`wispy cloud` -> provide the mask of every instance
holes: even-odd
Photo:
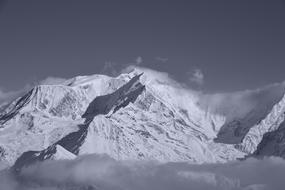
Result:
[[[190,82],[192,82],[198,85],[203,85],[204,83],[204,75],[200,69],[195,69],[194,71],[188,72],[188,75],[190,75],[190,79],[189,77]]]
[[[135,65],[141,65],[143,62],[143,58],[140,56],[138,56],[135,60]]]
[[[127,64],[119,64],[115,62],[109,61],[104,63],[103,67],[100,73],[103,74],[109,75],[110,76],[115,77],[122,73],[122,71],[129,67],[134,66],[141,66],[143,63],[143,58],[140,56],[134,59],[134,60]]]
[[[109,62],[105,62],[102,70],[101,71],[102,74],[105,74],[113,76],[117,76],[119,72],[118,71],[118,64],[116,62],[112,62],[108,61]]]
[[[164,63],[168,61],[168,58],[162,57],[157,56],[156,58],[155,56],[155,59],[156,61]]]

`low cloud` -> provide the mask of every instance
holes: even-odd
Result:
[[[24,169],[17,179],[12,176],[7,172],[3,172],[0,176],[0,189],[4,190],[37,190],[52,189],[56,190],[71,189],[77,187],[76,189],[91,187],[101,190],[111,190],[115,189],[124,190],[148,190],[153,189],[160,190],[171,190],[175,189],[184,190],[192,189],[199,190],[273,190],[283,190],[285,185],[284,177],[285,173],[285,161],[280,158],[271,157],[260,160],[251,158],[244,161],[236,161],[223,164],[206,164],[198,165],[181,162],[173,163],[164,163],[136,161],[117,161],[105,155],[91,155],[78,158],[74,160],[50,161],[39,163]]]

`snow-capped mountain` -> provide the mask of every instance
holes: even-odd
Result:
[[[229,121],[226,116],[203,109],[199,104],[199,99],[194,92],[190,92],[164,76],[149,70],[136,69],[129,73],[123,74],[115,78],[102,75],[84,76],[71,79],[59,85],[38,85],[25,95],[11,103],[0,115],[0,159],[7,161],[17,169],[37,161],[48,159],[72,159],[79,155],[98,153],[104,153],[116,159],[174,161],[184,161],[198,163],[224,162],[237,159],[253,153],[261,154],[266,144],[276,143],[281,124],[284,120],[285,102],[285,97],[273,101],[263,109],[238,120]],[[278,147],[284,147],[279,142]]]

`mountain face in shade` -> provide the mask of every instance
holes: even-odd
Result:
[[[4,108],[0,116],[0,159],[7,161],[17,172],[23,167],[38,161],[49,159],[73,159],[79,155],[92,154],[106,154],[117,160],[158,160],[163,162],[172,161],[185,161],[195,163],[203,163],[224,162],[242,158],[249,155],[273,155],[284,156],[283,135],[285,104],[285,97],[276,98],[262,107],[257,107],[255,111],[243,118],[229,120],[223,115],[213,113],[200,107],[196,96],[184,89],[174,85],[163,77],[147,70],[136,69],[131,72],[114,78],[102,75],[84,76],[71,79],[59,85],[41,85],[36,87]],[[268,152],[267,147],[276,147]]]

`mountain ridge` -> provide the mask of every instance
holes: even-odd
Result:
[[[7,160],[12,166],[15,162],[16,168],[20,168],[31,161],[21,161],[29,155],[31,160],[45,160],[45,158],[58,159],[73,158],[79,155],[98,153],[107,154],[116,159],[129,159],[169,161],[187,161],[195,163],[201,163],[224,162],[241,158],[257,150],[259,144],[267,133],[278,130],[279,126],[279,121],[284,111],[284,100],[278,102],[267,115],[271,120],[260,121],[249,128],[244,139],[253,139],[254,147],[247,150],[247,143],[242,143],[231,144],[214,141],[226,120],[222,115],[216,115],[200,108],[194,96],[183,93],[176,88],[169,86],[167,81],[162,83],[149,79],[153,77],[146,71],[136,70],[114,78],[101,75],[84,76],[71,79],[60,85],[41,85],[36,87],[26,95],[11,104],[9,109],[1,115],[0,134],[1,159]],[[19,142],[13,142],[14,138],[20,138]],[[262,132],[252,134],[257,129]],[[80,132],[85,131],[80,135],[73,135]],[[266,126],[261,123],[270,122]],[[275,123],[276,127],[270,127]],[[70,138],[74,140],[65,140]]]

